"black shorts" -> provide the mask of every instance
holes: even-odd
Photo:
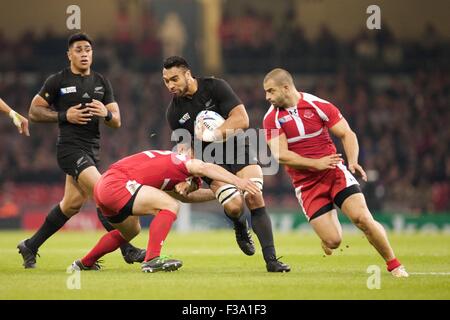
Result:
[[[226,159],[226,155],[224,155],[223,160],[219,163],[215,162],[215,164],[234,174],[235,174],[244,168],[250,165],[260,165],[257,155],[256,151],[251,148],[247,143],[246,145],[240,148],[235,149],[232,161],[228,161],[231,159]],[[201,177],[209,186],[212,182],[211,179],[207,177]],[[210,162],[206,159],[202,159],[206,162]]]
[[[86,151],[81,149],[77,149],[72,147],[57,146],[57,159],[59,167],[68,175],[72,176],[77,181],[80,173],[87,168],[93,166],[97,167],[99,160],[95,153]]]

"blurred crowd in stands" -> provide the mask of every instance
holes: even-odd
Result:
[[[370,207],[373,211],[423,213],[450,211],[450,43],[442,40],[431,24],[425,29],[423,39],[406,42],[398,41],[387,26],[376,32],[366,30],[350,41],[341,41],[324,25],[318,38],[307,40],[301,27],[286,24],[280,29],[271,28],[271,17],[259,15],[249,9],[240,17],[224,16],[219,32],[222,43],[225,74],[217,75],[229,81],[246,106],[254,128],[260,128],[264,114],[268,108],[262,87],[263,74],[276,66],[284,67],[293,73],[299,90],[308,92],[330,101],[337,105],[358,136],[360,145],[360,162],[369,174],[370,181],[363,185]],[[110,38],[94,38],[94,70],[104,73],[111,81],[122,115],[122,126],[118,131],[102,126],[101,172],[119,158],[144,149],[171,149],[170,131],[166,124],[165,113],[170,97],[162,81],[160,72],[163,56],[162,41],[156,32],[150,32],[157,26],[152,17],[143,15],[142,32],[138,40],[126,32],[117,32]],[[47,208],[61,199],[64,176],[58,167],[55,159],[56,124],[31,124],[29,138],[19,136],[7,117],[0,119],[0,215],[22,210],[24,199],[33,206]],[[66,37],[60,37],[49,30],[43,37],[36,37],[31,30],[15,41],[9,41],[0,33],[0,96],[18,111],[26,115],[31,101],[48,75],[65,67]],[[299,208],[287,175],[281,169],[277,176],[266,176],[265,192],[268,207]],[[119,23],[126,27],[127,19],[125,14]],[[203,75],[200,70],[193,70],[194,75]],[[263,27],[265,32],[256,32]]]

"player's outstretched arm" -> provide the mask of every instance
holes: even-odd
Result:
[[[272,153],[277,161],[282,165],[286,165],[295,169],[299,169],[303,170],[307,169],[318,170],[323,170],[335,168],[342,160],[341,155],[339,154],[334,154],[330,155],[317,159],[303,157],[296,153],[288,149],[288,145],[286,135],[283,133],[275,137],[274,137],[267,142],[270,148]]]
[[[234,185],[241,190],[246,191],[253,195],[260,193],[259,187],[249,179],[242,179],[229,172],[223,168],[217,165],[209,163],[206,163],[200,160],[195,159],[191,159],[186,162],[186,166],[190,174],[194,176],[204,177],[205,176],[213,180],[221,181],[230,184]]]
[[[24,117],[15,111],[10,107],[0,98],[0,110],[9,115],[9,116],[12,120],[14,124],[17,128],[20,134],[24,134],[29,137],[29,131],[28,120]]]
[[[169,195],[182,202],[187,203],[195,203],[211,201],[216,199],[214,194],[211,189],[201,188],[197,190],[189,193],[188,195],[184,194],[182,195],[174,191],[171,191],[167,192]]]

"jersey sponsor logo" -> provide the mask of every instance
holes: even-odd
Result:
[[[306,110],[304,113],[304,117],[310,119],[314,117],[314,113],[310,110]]]
[[[61,95],[67,94],[70,93],[75,93],[77,92],[76,87],[77,86],[72,86],[68,87],[62,88],[60,90]]]
[[[184,114],[179,120],[178,120],[180,124],[183,124],[190,119],[190,117],[189,113]]]
[[[85,92],[82,97],[83,98],[90,98],[90,95],[86,92]]]
[[[287,115],[283,117],[278,119],[279,123],[282,124],[287,122],[293,120],[292,116],[291,115]]]

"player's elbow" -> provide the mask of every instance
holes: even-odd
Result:
[[[232,125],[234,129],[240,129],[245,130],[249,128],[249,118],[246,112],[234,112],[230,117],[228,121],[231,121]]]
[[[357,137],[355,132],[349,128],[349,129],[344,131],[341,135],[337,137],[341,139],[341,140],[352,139],[356,139]]]
[[[121,126],[121,120],[119,119],[115,119],[115,120],[108,122],[106,122],[107,125],[112,128],[120,128]]]
[[[284,165],[289,163],[289,157],[287,153],[281,152],[278,154],[273,154],[275,159],[281,164]]]
[[[240,128],[244,130],[249,128],[249,124],[250,125],[248,116],[245,116],[240,119],[241,123],[240,121]]]
[[[120,119],[118,120],[114,123],[114,128],[120,128],[121,126],[121,120]]]
[[[28,117],[31,122],[38,122],[38,118],[35,110],[35,106],[31,106],[28,113]]]

